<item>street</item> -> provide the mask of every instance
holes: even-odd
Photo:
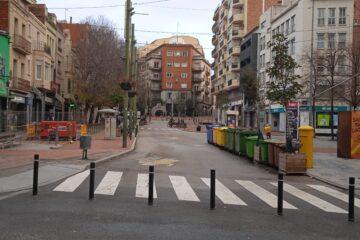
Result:
[[[271,184],[277,181],[276,172],[263,166],[257,166],[242,158],[238,157],[207,144],[205,134],[184,132],[180,130],[168,128],[165,122],[158,121],[144,127],[140,132],[135,151],[118,159],[96,165],[95,190],[95,200],[88,200],[89,182],[88,171],[46,186],[39,188],[39,195],[34,197],[28,192],[0,201],[1,222],[0,227],[0,239],[181,239],[359,239],[360,235],[359,217],[355,215],[355,223],[347,222],[347,203],[339,199],[345,192],[304,176],[285,176],[284,215],[279,217],[276,212],[277,187]],[[156,193],[153,206],[147,206],[147,177],[148,167],[151,163],[155,165],[155,181]],[[216,169],[217,188],[216,210],[209,210],[209,179],[210,169]],[[358,199],[355,211],[359,210]]]

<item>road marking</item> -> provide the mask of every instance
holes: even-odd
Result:
[[[348,203],[349,198],[347,194],[341,192],[325,186],[319,185],[314,185],[308,184],[308,186],[316,190],[324,193],[338,199],[343,201],[347,203]],[[359,208],[360,208],[360,199],[356,198],[355,199],[355,206]]]
[[[147,174],[138,174],[136,189],[136,197],[141,198],[148,198],[148,189],[149,175]],[[156,198],[157,198],[156,186],[155,185],[155,179],[154,181],[154,192],[153,197]]]
[[[95,194],[106,195],[114,195],[117,188],[120,182],[121,178],[123,174],[122,172],[118,172],[108,171],[98,186],[95,191]]]
[[[347,213],[347,211],[321,199],[315,196],[301,190],[288,184],[284,184],[284,190],[294,196],[303,200],[316,207],[321,209],[326,212],[339,213]],[[272,182],[271,184],[277,187],[277,183]]]
[[[89,175],[90,174],[90,170],[86,170],[66,179],[66,180],[56,187],[53,191],[64,192],[72,192],[76,190],[81,184]]]
[[[216,179],[215,193],[218,198],[225,204],[237,205],[241,205],[246,206],[247,204],[243,201],[226,187],[219,181]],[[204,183],[209,187],[210,187],[210,178],[201,178]]]
[[[197,196],[188,182],[185,177],[181,176],[169,176],[171,182],[175,192],[179,200],[188,201],[193,201],[200,202],[199,198]]]
[[[277,196],[268,191],[261,187],[250,181],[235,180],[236,182],[242,186],[247,190],[252,193],[267,204],[273,208],[277,208]],[[283,203],[283,207],[286,209],[297,209],[296,207],[292,205],[285,201]]]

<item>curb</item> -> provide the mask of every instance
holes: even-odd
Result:
[[[112,155],[95,161],[91,161],[91,162],[100,163],[107,161],[112,160],[123,155],[130,153],[130,152],[134,151],[134,150],[136,146],[137,141],[137,137],[135,137],[132,145],[129,149],[123,152],[115,154]]]

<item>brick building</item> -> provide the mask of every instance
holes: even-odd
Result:
[[[154,41],[151,46],[146,46],[140,50],[140,77],[139,81],[143,81],[147,88],[146,95],[148,107],[153,114],[165,113],[169,115],[172,113],[177,114],[189,114],[193,113],[198,114],[204,114],[211,108],[210,87],[210,64],[205,60],[203,51],[197,40],[193,38],[185,36],[186,37],[178,37],[170,38],[164,41],[160,40]]]

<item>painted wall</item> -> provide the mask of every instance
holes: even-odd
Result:
[[[9,38],[6,34],[6,36],[0,34],[0,97],[6,97],[7,95],[7,83],[9,80]]]

